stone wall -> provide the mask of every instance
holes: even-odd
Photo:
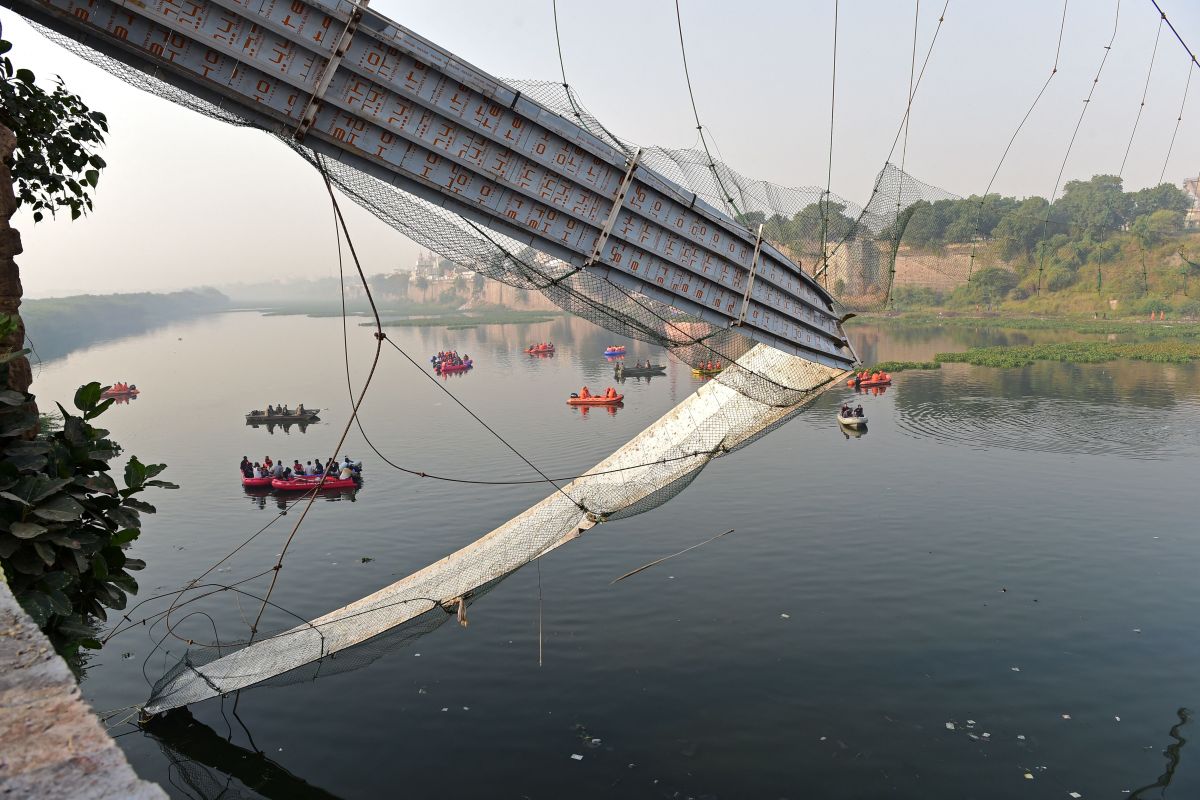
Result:
[[[168,796],[159,786],[140,780],[83,699],[74,676],[39,629],[20,608],[0,572],[0,797],[76,800],[107,798],[137,800],[163,800]]]

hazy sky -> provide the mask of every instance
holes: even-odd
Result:
[[[39,223],[18,215],[26,252],[19,258],[27,296],[175,289],[202,285],[336,275],[335,245],[328,201],[318,174],[271,136],[221,124],[134,89],[43,39],[7,8],[0,13],[14,60],[46,81],[56,74],[110,120],[111,132],[95,212],[83,220]],[[727,162],[748,176],[795,186],[826,183],[834,0],[794,0],[790,2],[682,0],[684,30],[699,113]],[[952,0],[914,105],[905,167],[919,179],[963,196],[983,191],[1015,126],[1051,70],[1062,10],[1059,0]],[[568,80],[592,112],[617,134],[643,144],[686,147],[696,142],[671,0],[560,0],[559,17]],[[903,115],[909,75],[914,1],[844,0],[840,8],[833,191],[861,203],[867,199]],[[498,77],[558,79],[551,0],[456,0],[452,3],[374,0],[371,6]],[[1058,74],[1013,148],[992,190],[1021,195],[1050,193],[1078,114],[1113,28],[1115,0],[1077,0],[1069,5]],[[1159,21],[1150,0],[1123,0],[1115,44],[1066,169],[1065,179],[1118,172],[1138,109]],[[1124,175],[1127,189],[1157,183],[1182,98],[1189,65],[1186,54],[1164,25],[1146,104]],[[348,219],[369,273],[412,265],[417,246],[357,209]],[[1165,180],[1175,183],[1200,172],[1200,76],[1197,69]],[[1192,49],[1200,48],[1200,6],[1190,0],[1159,0]],[[945,1],[925,0],[920,5],[918,69]]]

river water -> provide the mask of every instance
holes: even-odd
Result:
[[[137,770],[178,797],[843,798],[1010,798],[1119,797],[1200,796],[1200,774],[1179,709],[1200,707],[1197,472],[1200,454],[1200,369],[1121,361],[1087,366],[1044,363],[1013,371],[955,365],[903,374],[881,395],[828,392],[808,411],[753,446],[716,461],[679,497],[653,512],[598,528],[512,575],[470,608],[470,627],[447,624],[405,645],[343,662],[360,669],[240,695],[196,705],[194,726],[159,738],[126,726],[113,729]],[[349,412],[339,320],[228,313],[97,346],[39,367],[34,387],[44,407],[89,379],[134,381],[145,394],[101,418],[131,455],[171,464],[164,476],[183,487],[146,498],[160,506],[131,552],[150,566],[138,576],[142,599],[176,588],[219,560],[280,513],[276,497],[243,491],[234,468],[242,456],[310,460],[329,456]],[[477,369],[440,382],[545,471],[561,477],[587,469],[693,391],[699,381],[657,349],[629,341],[630,358],[669,363],[666,377],[624,383],[624,409],[580,412],[563,401],[585,382],[594,392],[612,383],[603,347],[620,340],[577,319],[471,329],[393,328],[388,333],[421,367],[386,347],[361,415],[366,433],[388,459],[416,471],[489,482],[538,477],[427,378],[429,354],[449,347],[472,355]],[[265,625],[291,625],[363,596],[468,543],[547,494],[545,485],[489,486],[423,479],[391,469],[352,431],[345,451],[366,465],[362,490],[317,501],[290,547]],[[143,703],[153,682],[183,654],[183,639],[244,638],[259,604],[224,592],[199,615],[175,612],[171,637],[162,624],[116,636],[88,665],[82,689],[99,712]],[[851,330],[866,360],[928,358],[933,352],[1034,337],[993,331],[893,330],[862,325]],[[225,585],[270,568],[299,512],[291,510],[205,579]],[[322,408],[320,423],[289,431],[244,426],[245,411],[279,402]],[[361,384],[373,347],[370,327],[349,329],[352,380]],[[861,437],[843,433],[832,417],[845,398],[861,402],[871,422]],[[611,586],[617,575],[733,528],[736,532]],[[542,339],[559,345],[555,358],[528,358],[520,349]]]

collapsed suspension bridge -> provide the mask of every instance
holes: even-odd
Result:
[[[752,442],[796,414],[858,360],[840,325],[851,307],[880,307],[887,299],[903,210],[934,191],[887,165],[876,184],[877,205],[853,211],[824,190],[788,190],[745,179],[704,152],[639,148],[618,139],[586,112],[565,85],[499,81],[369,8],[365,0],[7,0],[48,36],[135,86],[225,122],[265,129],[316,165],[348,196],[412,239],[467,267],[515,286],[540,291],[557,305],[617,333],[661,345],[692,365],[718,357],[733,365],[594,468],[476,542],[377,592],[311,621],[241,644],[197,648],[156,684],[145,711],[155,713],[214,697],[306,667],[319,671],[331,656],[389,633],[419,632],[465,606],[500,578],[597,525],[654,508],[680,492],[710,460]],[[798,211],[819,202],[824,211],[815,248],[784,251],[767,241],[748,215]],[[849,224],[829,238],[829,209]],[[894,243],[879,235],[891,225]]]

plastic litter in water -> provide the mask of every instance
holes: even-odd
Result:
[[[1022,734],[1018,734],[1016,738],[1019,740],[1023,741],[1027,738]]]
[[[781,613],[781,618],[786,619],[790,619],[790,615],[786,613]]]
[[[1121,722],[1121,717],[1119,716],[1114,716],[1115,721],[1119,723]]]
[[[578,761],[579,761],[583,760],[584,756],[580,754],[571,754],[571,759]]]
[[[1021,671],[1019,667],[1017,666],[1013,666],[1012,668],[1011,666],[1011,671],[1015,672],[1019,672]]]
[[[1033,780],[1034,776],[1030,773],[1029,772],[1025,772],[1023,777],[1027,780]]]
[[[1071,715],[1069,714],[1062,714],[1061,717],[1065,720],[1069,720],[1071,719]]]
[[[1075,798],[1077,800],[1083,796],[1079,793],[1072,791],[1073,792],[1068,792],[1068,794],[1071,798]]]
[[[946,721],[945,726],[947,730],[955,730],[956,728],[955,724],[952,722],[947,722]]]

